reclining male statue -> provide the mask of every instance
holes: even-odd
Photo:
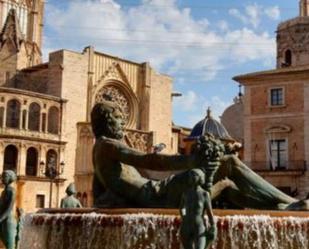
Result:
[[[94,205],[98,207],[166,207],[178,208],[180,204],[181,196],[188,187],[188,178],[190,174],[190,169],[199,168],[203,168],[203,165],[209,163],[202,153],[193,153],[190,155],[168,155],[157,153],[146,153],[140,152],[125,145],[122,141],[124,124],[119,107],[115,103],[108,101],[94,105],[91,115],[91,120],[93,132],[96,140],[93,150],[94,176],[93,186],[94,198]],[[224,193],[225,200],[241,208],[267,209],[280,210],[309,210],[309,201],[300,201],[285,194],[260,177],[239,160],[235,155],[222,155],[220,159],[214,158],[212,163],[218,163],[220,165],[214,177],[214,184],[211,190],[211,199],[216,198]],[[182,170],[187,170],[182,173],[173,175],[163,180],[153,180],[142,177],[135,168],[161,171]]]

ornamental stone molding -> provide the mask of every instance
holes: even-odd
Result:
[[[130,84],[126,75],[119,64],[114,62],[103,74],[99,80],[98,80],[94,86],[94,89],[100,88],[100,84],[103,82],[110,81],[112,80],[122,82],[126,84],[130,87]]]
[[[292,131],[292,128],[290,126],[282,124],[276,124],[278,125],[273,125],[266,127],[266,130],[265,128],[264,133],[268,134],[279,133],[288,133]]]
[[[151,147],[152,149],[153,141],[153,133],[149,132],[149,133],[132,130],[126,130],[125,135],[125,141],[128,146],[137,150],[144,152],[150,152]]]

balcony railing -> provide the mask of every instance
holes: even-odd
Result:
[[[49,133],[45,132],[33,131],[22,129],[18,129],[10,128],[4,127],[6,128],[0,128],[0,135],[5,136],[16,136],[32,138],[48,140],[52,140],[59,141],[61,135]]]
[[[289,161],[280,167],[271,167],[271,163],[268,161],[256,161],[244,163],[247,165],[253,170],[257,172],[271,172],[269,171],[276,172],[303,172],[303,173],[307,171],[307,165],[306,161],[302,160],[297,160],[299,161]]]

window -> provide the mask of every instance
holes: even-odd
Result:
[[[291,66],[292,62],[292,54],[291,49],[290,51],[289,49],[285,51],[285,65],[286,67]]]
[[[287,167],[287,141],[284,139],[280,139],[278,140],[270,140],[270,165],[273,170],[275,170],[286,169]]]
[[[270,90],[270,100],[271,106],[279,106],[284,104],[284,99],[283,88],[275,88]]]
[[[36,208],[44,208],[45,206],[45,195],[38,194],[37,196],[36,194]]]
[[[31,147],[27,150],[26,167],[26,175],[29,176],[36,176],[37,174],[38,155],[38,153],[37,148]]]
[[[32,102],[29,108],[29,114],[28,129],[32,131],[39,131],[40,127],[40,112],[41,110],[40,105],[34,102],[33,104]]]
[[[16,172],[17,166],[18,153],[18,149],[13,145],[9,145],[5,148],[4,155],[4,170],[14,170],[12,171]]]
[[[46,156],[46,166],[45,173],[46,171],[46,176],[49,177],[55,174],[56,168],[57,170],[58,160],[57,153],[55,150],[49,149]]]
[[[57,108],[53,106],[53,107],[50,108],[48,114],[48,132],[54,134],[58,134],[59,130],[59,112],[58,108]]]
[[[21,106],[20,102],[14,99],[9,101],[8,100],[7,107],[6,122],[6,126],[12,128],[19,128],[20,120],[20,112]]]

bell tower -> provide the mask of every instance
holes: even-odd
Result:
[[[0,70],[6,70],[7,76],[9,71],[11,75],[15,73],[13,72],[24,68],[33,66],[41,63],[41,59],[42,55],[41,51],[42,45],[43,20],[45,0],[0,0]],[[6,65],[10,65],[10,69],[6,68]]]
[[[309,1],[307,0],[301,0],[299,4],[300,5],[299,9],[301,18],[302,17],[309,16]]]
[[[11,9],[14,9],[19,23],[19,27],[24,37],[25,41],[35,43],[41,50],[42,42],[43,20],[45,0],[0,0],[0,33],[3,29]]]
[[[299,16],[289,20],[283,22],[279,24],[277,31],[277,68],[289,67],[309,65],[309,0],[300,0],[299,5]]]

